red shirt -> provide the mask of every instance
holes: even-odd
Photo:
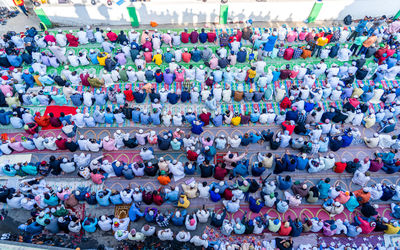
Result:
[[[319,32],[321,33],[317,33],[315,36],[319,38],[324,36],[324,32]]]
[[[337,162],[335,163],[334,172],[339,173],[343,173],[347,165],[347,163],[343,162]]]
[[[66,34],[67,41],[69,42],[69,46],[72,47],[77,47],[79,45],[78,38],[74,36],[71,34]]]
[[[195,152],[191,150],[190,150],[188,151],[187,152],[187,157],[189,161],[196,161],[198,157],[198,154]]]
[[[286,223],[282,223],[280,228],[279,235],[286,236],[288,236],[290,233],[292,229],[292,227],[288,226],[290,227],[285,227],[284,224]]]
[[[144,56],[146,63],[151,63],[152,61],[152,52],[144,52]]]
[[[150,205],[153,201],[153,197],[152,192],[147,192],[143,191],[142,194],[142,199],[145,204]]]
[[[295,125],[290,125],[289,121],[286,121],[282,123],[282,125],[286,131],[287,130],[289,133],[290,136],[293,132],[295,127]]]
[[[291,103],[292,104],[290,99],[286,96],[282,101],[280,104],[280,106],[282,109],[286,109],[291,107]]]
[[[380,170],[383,166],[384,165],[383,162],[379,162],[376,160],[371,160],[370,163],[369,171],[372,172],[376,172]]]
[[[65,150],[67,149],[66,144],[66,139],[62,138],[63,139],[57,139],[55,142],[56,146],[61,150]]]
[[[189,37],[190,35],[186,32],[182,32],[181,35],[181,42],[184,43],[189,43]]]
[[[215,42],[216,38],[216,33],[212,32],[208,32],[210,33],[207,33],[207,38],[208,42],[212,43]]]
[[[56,38],[52,35],[47,35],[43,38],[47,41],[45,42],[56,42]]]
[[[47,115],[43,116],[36,116],[34,119],[37,124],[42,127],[46,127],[49,126],[50,122],[50,117]]]
[[[91,173],[90,175],[91,177],[91,181],[92,179],[93,183],[97,184],[101,184],[103,181],[104,176],[101,174],[97,174],[99,173],[95,174]]]
[[[292,48],[287,48],[284,53],[283,58],[286,60],[291,60],[293,56],[294,52],[294,49]]]
[[[115,42],[116,41],[118,37],[117,34],[111,31],[106,34],[108,38],[111,42]]]
[[[152,52],[152,43],[150,41],[147,41],[142,45],[143,49],[147,49],[146,48],[150,51],[148,52]]]
[[[330,43],[331,38],[332,40],[333,34],[330,34],[325,37],[328,39],[328,43]]]
[[[153,201],[156,205],[161,206],[163,203],[163,198],[158,194],[154,194],[153,197]]]
[[[380,48],[380,50],[379,48],[375,54],[375,57],[378,58],[382,57],[384,53],[385,54],[387,51],[387,49],[385,48]]]
[[[204,123],[204,126],[210,125],[209,124],[211,113],[209,112],[207,113],[203,113],[199,115],[200,120]]]
[[[126,101],[132,102],[134,99],[133,92],[130,88],[129,90],[125,90],[124,92],[125,98],[126,96]]]
[[[182,60],[187,63],[189,63],[191,59],[191,54],[187,52],[183,52],[185,53],[182,53]]]
[[[224,199],[227,200],[231,200],[233,196],[233,194],[231,190],[232,189],[226,188],[223,194]]]
[[[242,36],[242,32],[239,28],[237,31],[237,35],[236,35],[238,43],[239,41],[240,43]]]
[[[83,86],[90,86],[90,83],[88,81],[89,75],[88,73],[84,74],[82,73],[80,76],[81,81]]]
[[[221,181],[224,180],[224,179],[228,172],[227,169],[223,168],[219,166],[218,165],[215,169],[214,176],[214,178]]]

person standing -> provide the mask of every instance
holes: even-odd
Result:
[[[20,8],[23,13],[27,16],[28,16],[28,12],[24,4],[24,0],[13,0],[13,2],[15,5],[16,6]]]

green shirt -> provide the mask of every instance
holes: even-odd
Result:
[[[367,40],[368,37],[366,36],[360,36],[356,38],[354,44],[361,46],[364,41]]]

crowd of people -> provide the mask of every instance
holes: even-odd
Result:
[[[241,245],[203,235],[194,235],[199,223],[208,223],[225,235],[261,235],[266,232],[295,237],[308,233],[321,233],[325,236],[345,235],[351,238],[376,232],[396,235],[400,230],[397,219],[400,219],[400,186],[372,182],[373,173],[381,170],[390,175],[400,171],[400,160],[396,157],[400,144],[400,137],[394,135],[400,110],[400,88],[396,81],[400,71],[399,43],[400,21],[384,17],[364,18],[353,27],[325,29],[290,28],[285,25],[277,29],[255,29],[249,24],[230,33],[204,29],[178,32],[153,30],[118,32],[88,27],[77,32],[49,31],[42,33],[31,27],[21,33],[9,32],[0,39],[0,107],[0,124],[26,130],[26,135],[18,139],[4,135],[0,147],[1,154],[6,155],[35,150],[71,152],[71,157],[50,157],[39,162],[1,163],[2,175],[26,177],[18,188],[3,186],[0,190],[0,201],[10,208],[29,210],[33,217],[19,227],[25,242],[40,243],[42,233],[92,233],[98,230],[111,232],[118,241],[130,240],[139,246],[147,238],[180,247],[197,247],[223,249],[293,249],[293,241],[283,239],[246,243]],[[67,186],[52,188],[45,182],[48,175],[73,174],[99,185],[111,177],[131,179],[146,177],[157,179],[162,188],[155,189],[139,185],[118,191],[105,188],[92,189],[89,185],[73,189]],[[254,214],[259,214],[262,208],[274,208],[282,215],[291,208],[317,202],[331,216],[331,220],[316,218],[273,218],[267,214],[251,218],[245,213],[242,218],[227,220],[227,213],[234,214],[244,205]],[[77,134],[79,129],[114,123],[121,127],[130,120],[137,126],[166,126],[170,131],[158,133],[151,128],[130,134],[119,129],[112,135],[96,139]],[[293,171],[351,173],[355,190],[332,184],[329,178],[323,178],[312,184],[292,178]],[[82,218],[72,211],[81,203],[103,206],[131,204],[127,218],[119,218],[106,214],[96,217],[87,215]],[[265,127],[259,131],[233,135],[204,136],[203,129],[212,126],[249,126],[255,124],[267,126],[277,125],[278,129]],[[140,148],[140,160],[133,162],[113,161],[90,154],[127,149]],[[332,152],[351,147],[364,147],[377,151],[364,159],[338,159]],[[78,107],[74,113],[60,107],[59,114],[34,112],[33,107],[54,105]],[[257,160],[250,163],[249,155],[230,152],[261,144],[266,150],[257,154]],[[155,156],[168,150],[187,153],[184,161]],[[50,127],[61,129],[64,135],[43,138],[40,129]],[[378,201],[391,203],[390,219],[378,213]],[[336,215],[361,209],[353,221],[334,219]],[[223,107],[234,104],[257,104],[256,108],[242,111]],[[323,249],[364,249],[368,246],[338,245],[319,247]],[[202,199],[211,202],[205,207],[194,210],[191,206],[191,199]],[[196,104],[182,112],[172,111],[171,105]],[[129,223],[144,219],[146,223],[142,228],[129,228]],[[361,134],[361,126],[372,130],[369,136]],[[161,207],[169,203],[177,208],[174,212]],[[214,162],[218,150],[224,152],[222,159]],[[173,232],[170,225],[182,227],[183,231]],[[218,203],[223,206],[222,212],[212,208]],[[286,149],[281,155],[272,153],[276,149]],[[314,249],[312,245],[302,245],[299,249]]]

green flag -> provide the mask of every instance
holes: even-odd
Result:
[[[130,18],[131,25],[134,27],[139,27],[139,22],[136,11],[135,7],[127,7],[127,8]]]
[[[307,20],[308,20],[308,23],[311,23],[315,21],[318,15],[319,14],[322,7],[323,3],[318,1],[319,2],[315,2],[310,14]]]
[[[51,22],[47,16],[42,8],[34,8],[34,10],[41,22],[42,22],[48,27],[46,28],[50,28],[52,27],[52,23]]]
[[[228,5],[220,5],[220,13],[219,24],[227,24],[228,16]]]

